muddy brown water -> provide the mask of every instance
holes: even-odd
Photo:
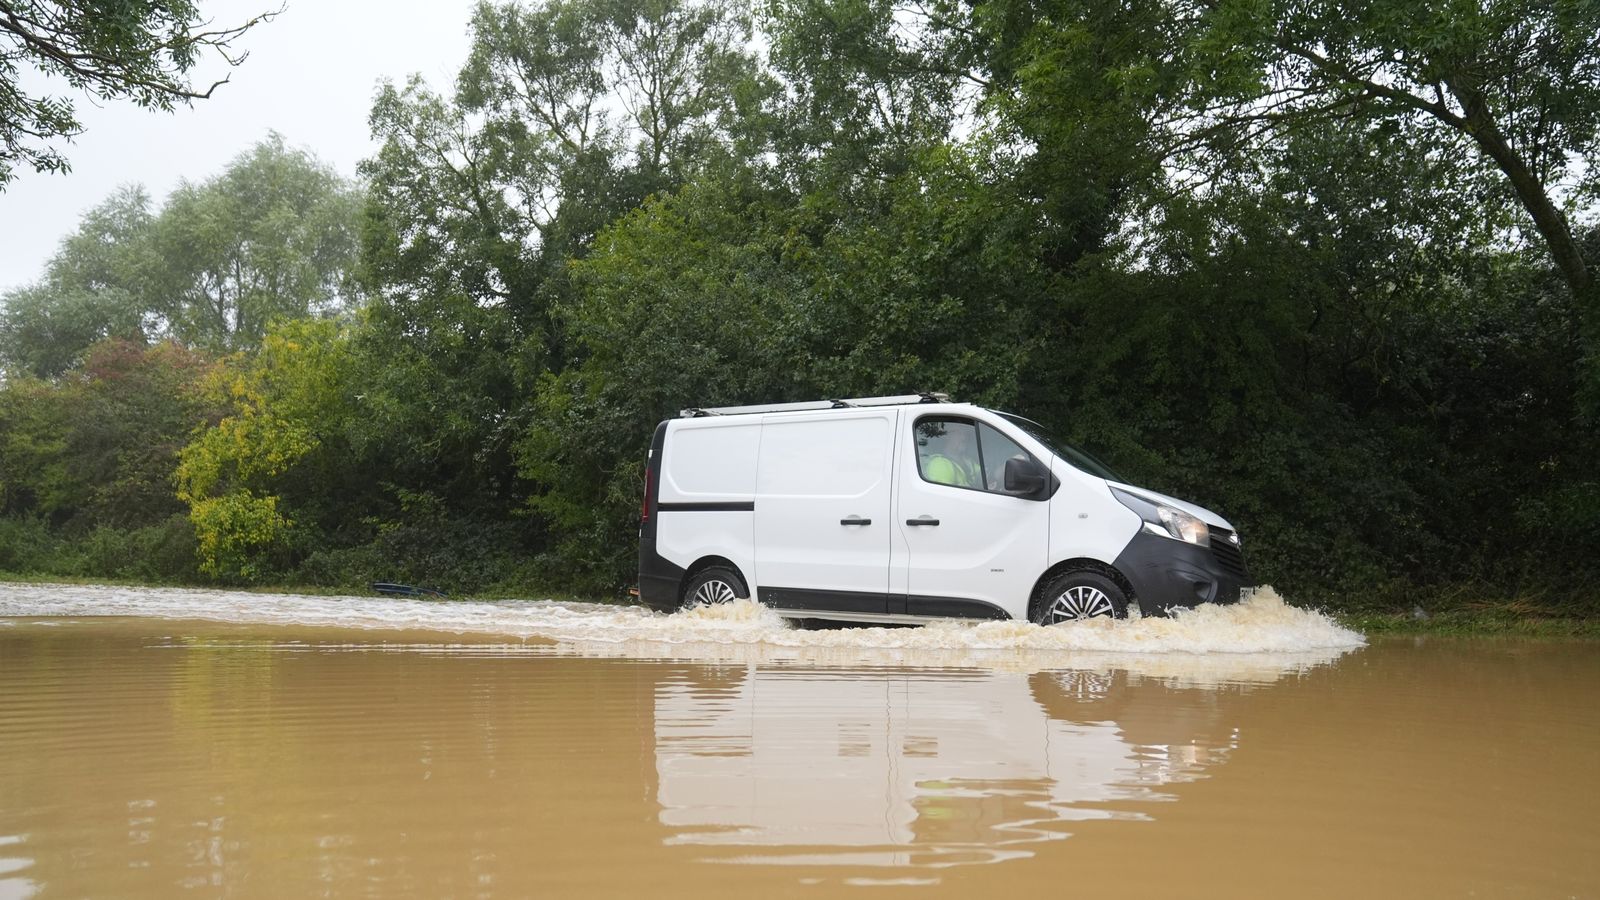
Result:
[[[1364,641],[1319,617],[1270,604],[1205,620],[1110,624],[1061,640],[1020,627],[796,632],[752,609],[702,621],[580,604],[453,605],[0,585],[0,898],[229,896],[1102,897],[1600,897],[1600,644],[1442,638]]]

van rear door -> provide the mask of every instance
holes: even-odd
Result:
[[[757,595],[761,602],[779,609],[833,611],[881,614],[886,613],[890,559],[893,444],[900,413],[897,409],[856,409],[764,417],[760,446],[755,509],[755,543]]]

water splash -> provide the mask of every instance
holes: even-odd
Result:
[[[1168,670],[1176,677],[1250,679],[1254,670],[1270,681],[1286,671],[1327,662],[1364,643],[1363,638],[1320,613],[1288,605],[1272,588],[1257,589],[1239,604],[1180,611],[1168,618],[1102,619],[1044,627],[1021,621],[939,622],[916,628],[869,627],[807,630],[795,627],[770,609],[748,600],[665,615],[637,607],[549,600],[449,601],[295,595],[215,590],[0,583],[0,617],[66,618],[112,616],[201,620],[244,625],[325,626],[381,632],[420,631],[505,637],[556,651],[589,655],[706,660],[741,663],[795,661],[836,665],[931,665],[1031,671],[1068,664],[1076,668],[1132,667],[1155,674]]]

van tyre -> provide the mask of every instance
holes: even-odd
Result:
[[[681,607],[685,609],[729,603],[736,599],[747,599],[749,593],[738,573],[729,568],[721,566],[712,566],[698,572],[685,585]]]
[[[1127,592],[1112,578],[1094,571],[1079,570],[1063,573],[1050,580],[1042,592],[1035,610],[1034,620],[1036,624],[1047,625],[1093,618],[1123,618],[1127,615],[1128,599]]]

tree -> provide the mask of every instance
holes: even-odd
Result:
[[[953,26],[983,36],[978,42],[995,73],[993,102],[1027,111],[1024,121],[1054,121],[1061,138],[1081,137],[1085,126],[1113,114],[1129,126],[1112,144],[1143,164],[1158,186],[1147,195],[1158,207],[1172,191],[1204,191],[1222,179],[1254,179],[1275,162],[1296,132],[1319,129],[1372,129],[1406,137],[1389,145],[1392,150],[1418,145],[1455,166],[1452,177],[1400,186],[1409,193],[1441,193],[1476,211],[1486,225],[1506,229],[1529,224],[1591,323],[1591,343],[1600,348],[1600,299],[1591,260],[1575,234],[1566,207],[1594,188],[1600,135],[1600,6],[1588,0],[1469,0],[1457,3],[1386,0],[1353,5],[1335,0],[1143,0],[1133,3],[1069,0],[1039,3],[990,0]],[[1506,199],[1526,216],[1519,221],[1502,215]],[[1039,142],[1039,155],[1066,142]]]
[[[155,261],[150,256],[150,234],[154,221],[148,196],[140,187],[122,188],[86,214],[76,231],[63,240],[40,282],[5,295],[0,313],[0,369],[46,378],[58,376],[73,366],[88,347],[112,337],[142,343],[150,337],[145,318],[154,310],[147,283]]]
[[[152,310],[164,316],[163,330],[187,345],[223,352],[256,346],[273,320],[328,312],[341,306],[347,291],[346,280],[355,255],[358,196],[335,172],[304,151],[288,147],[276,133],[233,160],[222,175],[200,184],[183,183],[169,199],[151,232],[152,251],[161,262],[151,285]]]
[[[724,154],[742,104],[760,102],[766,89],[747,45],[753,37],[748,13],[730,0],[553,0],[528,8],[516,3],[480,3],[473,17],[474,49],[458,81],[462,106],[489,116],[486,131],[520,147],[531,159],[544,161],[545,187],[560,188],[561,174],[577,174],[591,156],[610,157],[612,167],[629,167],[646,179],[645,192],[688,176],[707,160]]]
[[[369,119],[381,150],[361,168],[370,186],[362,227],[362,278],[371,300],[354,340],[360,353],[376,360],[362,390],[372,446],[404,449],[391,475],[407,490],[436,492],[453,513],[516,510],[522,497],[510,448],[531,417],[530,395],[543,374],[563,368],[577,349],[567,342],[558,309],[574,297],[569,264],[586,256],[597,232],[657,192],[664,192],[743,153],[739,123],[771,88],[747,48],[751,24],[734,3],[672,0],[556,0],[542,4],[480,3],[472,17],[472,51],[450,94],[434,91],[417,78],[381,89]]]
[[[37,517],[81,531],[97,526],[140,527],[158,523],[183,510],[171,491],[178,452],[196,425],[210,414],[210,408],[195,388],[212,366],[210,358],[166,342],[149,348],[122,340],[107,340],[92,347],[84,363],[60,379],[48,382],[24,377],[6,382],[0,395],[0,514],[18,518]]]
[[[115,339],[94,346],[66,386],[65,404],[73,410],[72,424],[67,430],[66,460],[68,475],[88,489],[77,515],[97,525],[128,527],[158,522],[185,511],[173,492],[172,480],[180,451],[198,423],[217,415],[219,407],[197,388],[217,365],[210,356],[166,341],[147,348]]]
[[[366,231],[367,275],[387,304],[443,303],[453,294],[504,310],[512,328],[558,352],[548,313],[552,295],[561,292],[567,258],[581,256],[596,232],[656,191],[669,190],[732,150],[742,109],[761,100],[763,81],[752,56],[742,47],[751,38],[748,18],[731,3],[672,0],[557,0],[535,5],[480,3],[472,18],[473,48],[452,96],[441,95],[414,78],[402,87],[385,85],[373,107],[370,123],[383,148],[362,170],[372,184]]]
[[[248,55],[234,46],[243,33],[276,15],[269,12],[232,27],[214,28],[201,15],[195,0],[168,2],[157,0],[5,0],[0,3],[0,191],[13,179],[17,165],[31,165],[37,172],[66,171],[70,165],[55,143],[81,133],[71,99],[35,93],[22,85],[22,76],[34,71],[65,80],[69,86],[98,100],[128,100],[142,107],[169,111],[177,104],[210,97],[229,77],[217,80],[202,88],[189,80],[188,73],[209,52],[231,67],[241,64]]]
[[[1429,126],[1416,133],[1447,152],[1466,140],[1492,164],[1535,228],[1574,296],[1600,316],[1592,259],[1588,261],[1562,208],[1561,183],[1593,166],[1600,134],[1600,6],[1588,0],[1479,0],[1463,3],[1418,3],[1401,0],[1361,4],[1330,2],[1256,4],[1223,0],[1202,0],[1194,6],[1173,11],[1196,24],[1192,72],[1214,67],[1216,74],[1198,79],[1189,106],[1202,129],[1219,127],[1236,140],[1281,139],[1285,129],[1343,117],[1417,121]]]
[[[200,184],[183,183],[156,214],[142,188],[123,188],[87,214],[76,232],[63,241],[40,282],[5,295],[0,317],[0,367],[52,378],[68,370],[93,343],[113,337],[145,344],[171,338],[191,347],[224,352],[255,346],[272,320],[327,312],[342,307],[355,254],[359,196],[338,175],[304,151],[287,147],[275,133],[233,161],[223,174]]]
[[[178,498],[187,503],[198,541],[202,571],[226,577],[250,578],[263,573],[266,561],[290,551],[297,525],[292,502],[284,503],[284,494],[299,488],[299,498],[307,501],[337,490],[337,485],[322,476],[339,457],[351,404],[349,342],[337,322],[303,320],[287,323],[268,334],[258,354],[252,358],[233,357],[228,366],[213,373],[206,388],[211,401],[228,410],[215,425],[197,431],[192,442],[181,451],[175,478]]]
[[[82,486],[74,483],[65,464],[66,437],[71,417],[71,407],[58,401],[58,392],[51,383],[25,378],[0,382],[0,513],[9,518],[23,518],[54,513],[71,507],[74,495],[82,495]]]
[[[792,177],[812,177],[834,182],[827,187],[866,183],[905,171],[925,149],[950,141],[956,125],[971,125],[982,77],[964,67],[965,56],[955,44],[960,35],[935,23],[946,20],[927,4],[876,0],[776,0],[762,4],[762,24],[771,38],[771,64],[783,77],[787,91],[775,140],[783,154],[777,163]]]

